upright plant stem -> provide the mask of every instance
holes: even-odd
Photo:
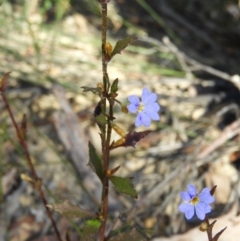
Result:
[[[108,123],[108,128],[106,128],[106,125],[103,125],[101,136],[102,142],[102,153],[103,165],[104,173],[102,183],[102,190],[101,207],[101,211],[102,223],[99,231],[100,241],[104,241],[105,239],[105,232],[108,213],[108,198],[109,186],[109,182],[108,178],[106,174],[109,167],[109,148],[110,136],[111,134],[109,130],[110,127]],[[100,0],[101,7],[102,13],[102,35],[101,39],[102,43],[102,61],[103,81],[104,91],[102,103],[102,111],[105,115],[106,113],[106,107],[108,87],[108,78],[107,69],[106,54],[105,47],[106,43],[107,25],[107,5],[106,1],[102,0]]]
[[[1,95],[6,108],[12,121],[14,127],[16,131],[20,144],[21,145],[28,163],[30,169],[33,176],[35,182],[36,188],[38,191],[43,204],[46,210],[48,216],[51,221],[53,227],[56,234],[58,240],[61,241],[62,241],[60,234],[58,230],[55,222],[52,216],[52,214],[48,207],[46,206],[47,204],[47,202],[43,191],[42,188],[41,182],[35,170],[28,148],[27,144],[19,127],[16,122],[9,104],[7,99],[4,93],[2,91]]]

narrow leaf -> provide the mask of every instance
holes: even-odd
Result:
[[[95,117],[99,116],[102,112],[102,106],[101,108],[102,103],[100,100],[94,110],[93,114]]]
[[[65,217],[70,218],[94,218],[96,215],[75,205],[71,204],[69,200],[65,200],[65,201],[55,204],[48,204],[47,207],[54,211],[58,212],[60,214]]]
[[[147,135],[152,132],[148,130],[147,131],[137,132],[133,131],[129,132],[126,136],[126,140],[125,145],[127,146],[131,146],[135,147],[136,143],[142,139]]]
[[[215,191],[216,191],[217,185],[216,185],[211,189],[210,194],[213,195],[214,195]]]
[[[228,227],[226,227],[220,231],[216,234],[212,240],[213,241],[218,241],[218,240],[221,235],[226,229]]]
[[[89,92],[89,91],[99,96],[100,98],[102,94],[102,92],[101,88],[97,87],[93,88],[93,87],[84,86],[80,87],[83,88],[83,92]]]
[[[24,114],[21,122],[21,133],[24,140],[26,140],[27,128],[27,121],[26,114]]]
[[[129,44],[133,43],[137,38],[135,37],[127,37],[127,38],[120,40],[117,42],[112,52],[111,57],[111,58],[115,55],[119,53],[120,54],[122,50],[126,48]]]
[[[110,171],[110,176],[111,176],[118,171],[121,166],[122,165],[120,165],[116,167]]]
[[[116,191],[123,193],[132,197],[137,198],[137,194],[135,189],[129,178],[124,178],[116,176],[111,176],[109,179],[113,184]]]
[[[126,147],[130,146],[135,147],[136,143],[142,139],[152,131],[149,130],[140,132],[131,131],[123,137],[115,142],[111,144],[110,148],[111,150],[122,146],[125,147]]]
[[[89,161],[88,165],[91,166],[91,167],[95,173],[96,173],[100,180],[102,180],[103,174],[102,160],[101,159],[97,153],[95,148],[94,147],[91,143],[90,141],[89,144]]]
[[[11,72],[7,72],[9,73],[6,73],[0,81],[0,91],[3,92],[4,92],[8,84],[8,79]]]
[[[118,90],[118,78],[114,80],[111,86],[111,93],[116,93]]]
[[[112,127],[116,133],[118,133],[121,137],[125,137],[126,133],[125,132],[121,127],[114,123],[112,123]]]
[[[81,236],[81,240],[86,241],[96,241],[97,239],[97,234],[99,230],[99,228],[101,224],[98,220],[94,219],[95,220],[88,220],[85,224],[82,230],[81,229],[82,233]]]

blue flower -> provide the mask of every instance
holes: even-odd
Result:
[[[128,99],[130,103],[127,107],[129,112],[134,113],[138,112],[138,114],[135,121],[135,126],[137,127],[141,125],[143,125],[147,127],[149,127],[151,122],[151,119],[156,121],[160,119],[158,112],[160,110],[160,106],[159,105],[156,101],[158,96],[154,93],[148,92],[150,91],[146,88],[145,87],[142,91],[141,102],[140,100],[137,96],[133,95],[128,97]]]
[[[178,206],[179,211],[185,213],[185,216],[188,220],[192,218],[194,214],[194,209],[196,210],[196,214],[197,216],[200,220],[204,220],[207,213],[211,212],[211,206],[208,204],[214,203],[215,199],[210,193],[210,192],[209,188],[204,188],[199,195],[197,192],[197,188],[193,185],[189,184],[187,186],[187,192],[182,192],[181,191],[180,196],[184,201],[184,203],[180,204],[179,208]]]

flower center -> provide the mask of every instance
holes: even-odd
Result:
[[[144,104],[142,102],[139,104],[138,111],[139,112],[140,112],[144,110]]]
[[[196,205],[199,201],[199,197],[197,196],[195,196],[190,202],[191,204]]]

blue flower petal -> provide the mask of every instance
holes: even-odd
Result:
[[[180,197],[185,201],[191,201],[192,198],[191,197],[188,192],[180,192]]]
[[[143,125],[147,127],[149,127],[151,123],[151,120],[148,115],[147,115],[143,112],[141,113]]]
[[[157,95],[154,93],[150,93],[147,89],[147,92],[146,90],[144,94],[144,90],[142,96],[142,101],[145,105],[152,104],[157,100]]]
[[[197,194],[197,190],[195,186],[191,184],[189,184],[187,185],[188,193],[189,193],[191,197],[195,197]]]
[[[148,88],[145,87],[142,91],[142,97],[141,95],[142,102],[143,102],[147,99],[150,94],[150,90],[149,92]]]
[[[141,125],[143,125],[142,120],[140,113],[139,113],[136,118],[135,121],[135,126],[137,127]]]
[[[182,203],[178,208],[179,211],[185,213],[186,220],[187,218],[188,220],[192,218],[194,214],[194,206],[188,203]]]
[[[137,96],[133,95],[132,95],[128,97],[129,102],[132,104],[139,105],[140,104],[140,100]]]
[[[201,202],[197,203],[195,206],[196,210],[196,214],[197,216],[200,220],[204,220],[206,213],[209,213],[211,210],[210,204],[209,206],[208,204]]]
[[[190,209],[192,209],[190,208],[194,206],[189,203],[183,203],[179,205],[178,209],[179,211],[184,213]]]
[[[128,111],[131,113],[135,113],[139,110],[138,109],[139,106],[135,104],[129,104],[127,107]]]
[[[156,112],[158,112],[160,109],[160,105],[158,103],[154,103],[146,106],[149,108],[149,107]]]
[[[133,95],[128,97],[128,99],[130,103],[127,107],[129,112],[134,113],[138,112],[138,114],[135,121],[135,126],[137,127],[141,125],[148,127],[150,126],[152,120],[158,121],[160,118],[158,111],[160,110],[160,107],[158,103],[156,103],[157,97],[156,93],[152,93],[147,89],[149,88],[144,88],[142,91],[141,103],[140,100],[137,96]]]
[[[210,192],[209,188],[204,188],[199,195],[200,202],[201,201],[205,203],[210,204],[214,202],[215,200],[215,199],[210,193]]]
[[[159,114],[152,109],[153,108],[148,108],[148,107],[147,105],[144,109],[144,111],[151,119],[156,121],[159,120],[160,120],[160,118]]]
[[[196,204],[196,208],[200,206],[201,209],[206,213],[212,212],[211,211],[212,209],[210,205],[200,201],[200,202]]]
[[[205,213],[210,213],[211,212],[212,208],[210,205],[205,203]]]
[[[141,125],[145,125],[143,126],[149,127],[151,122],[151,120],[144,112],[140,112],[137,116],[135,123],[136,127],[140,126]]]

